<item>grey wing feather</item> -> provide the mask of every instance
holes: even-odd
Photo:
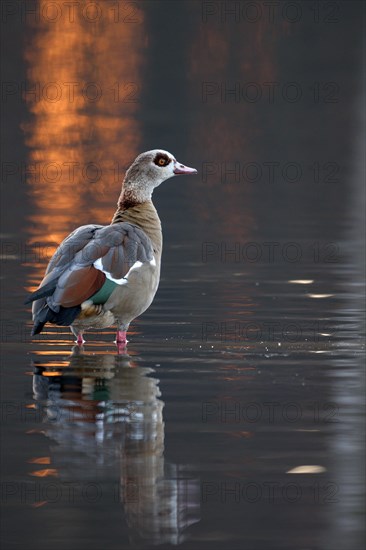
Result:
[[[96,230],[101,229],[105,226],[100,225],[90,224],[89,225],[81,226],[75,230],[62,241],[52,257],[46,269],[46,275],[56,268],[63,268],[73,260],[76,254],[86,246],[93,238]]]

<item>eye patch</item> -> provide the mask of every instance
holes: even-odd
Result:
[[[155,158],[154,161],[155,164],[160,167],[164,167],[168,165],[171,161],[171,159],[166,155],[162,153],[158,153]]]

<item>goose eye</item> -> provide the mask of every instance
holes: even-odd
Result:
[[[157,166],[164,167],[168,165],[171,161],[171,159],[165,155],[159,154],[155,157],[154,162]]]

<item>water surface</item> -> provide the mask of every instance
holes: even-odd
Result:
[[[4,229],[2,250],[6,269],[2,280],[3,540],[3,548],[72,549],[179,547],[190,549],[359,549],[363,538],[364,354],[363,172],[361,94],[362,2],[334,2],[333,16],[322,7],[316,12],[300,1],[301,18],[293,23],[280,14],[250,23],[242,14],[224,18],[221,2],[213,3],[214,14],[206,13],[208,2],[132,2],[133,17],[120,2],[120,16],[104,1],[101,19],[94,23],[78,12],[73,21],[63,12],[58,21],[9,14],[5,30],[13,64],[4,63],[5,80],[19,82],[19,92],[8,96],[4,111],[7,134],[4,144],[4,160],[13,165],[3,178]],[[69,329],[51,327],[32,340],[30,312],[22,303],[27,292],[35,289],[58,242],[81,223],[110,223],[125,169],[139,152],[160,146],[172,151],[180,161],[199,169],[199,177],[168,180],[153,196],[163,223],[165,241],[160,289],[151,308],[130,327],[128,352],[118,356],[112,330],[90,333],[83,348],[75,346]],[[291,81],[302,91],[300,99],[293,101]],[[275,96],[266,96],[270,82]],[[250,94],[261,90],[261,100]]]

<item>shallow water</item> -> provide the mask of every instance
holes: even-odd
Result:
[[[38,20],[19,12],[7,15],[6,35],[13,61],[4,67],[5,81],[18,82],[20,91],[7,96],[5,114],[3,212],[2,347],[2,453],[3,548],[108,549],[178,545],[188,549],[359,549],[363,540],[364,384],[364,282],[361,75],[362,2],[334,2],[310,11],[306,2],[296,2],[302,17],[293,24],[282,14],[249,23],[243,10],[232,19],[222,16],[223,2],[120,3],[119,20],[109,3],[96,24],[81,13],[72,21],[63,13],[52,25],[43,11]],[[30,312],[22,303],[27,292],[36,287],[58,242],[80,223],[108,223],[113,214],[124,169],[139,152],[160,146],[172,151],[180,161],[199,169],[199,177],[170,179],[153,195],[164,229],[163,267],[159,291],[151,308],[131,325],[127,354],[117,355],[112,330],[88,333],[84,347],[75,346],[68,328],[51,328],[32,340]],[[293,92],[288,83],[296,82],[302,94],[300,100],[281,94],[255,101],[223,94],[239,82],[240,93],[250,81],[264,94],[268,82],[276,82],[275,90]],[[93,81],[87,93],[103,90],[99,101],[91,101],[79,91]],[[74,101],[65,92],[65,82],[76,82]],[[62,97],[52,100],[56,88],[43,89],[53,81],[61,87]],[[21,85],[27,80],[25,101]]]

